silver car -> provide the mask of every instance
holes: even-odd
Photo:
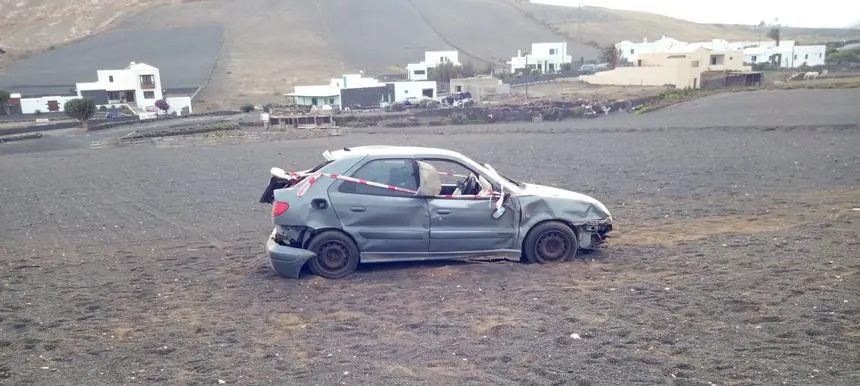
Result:
[[[269,185],[260,199],[261,203],[271,204],[274,228],[266,244],[266,250],[272,269],[281,276],[298,278],[306,263],[312,273],[330,279],[346,277],[361,263],[495,257],[515,258],[522,262],[539,263],[559,262],[574,258],[579,249],[597,248],[612,229],[612,217],[606,206],[592,197],[571,191],[513,180],[498,173],[488,164],[480,164],[457,152],[436,148],[400,146],[362,146],[323,152],[325,161],[314,168],[298,172],[289,172],[272,167]]]

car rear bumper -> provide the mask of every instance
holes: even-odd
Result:
[[[266,250],[270,263],[271,268],[279,275],[288,277],[297,278],[300,276],[301,270],[306,262],[315,256],[313,252],[303,249],[286,246],[277,243],[274,238],[275,232],[273,231],[266,244]]]

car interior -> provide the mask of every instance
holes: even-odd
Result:
[[[419,186],[418,190],[420,195],[428,196],[447,195],[470,195],[489,196],[493,190],[491,183],[481,176],[477,176],[472,172],[461,181],[459,181],[455,184],[442,184],[439,171],[431,164],[424,161],[415,161],[418,166]]]

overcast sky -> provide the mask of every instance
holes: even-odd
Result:
[[[763,20],[772,24],[777,17],[780,24],[798,27],[828,27],[839,28],[848,27],[860,21],[860,0],[818,0],[811,2],[790,2],[770,0],[641,0],[581,0],[582,5],[650,12],[701,23],[756,24]],[[530,0],[534,3],[579,6],[580,0]]]

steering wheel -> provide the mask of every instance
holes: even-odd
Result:
[[[462,195],[468,195],[477,194],[479,185],[477,178],[474,173],[470,173],[468,177],[462,182],[458,182],[458,187]]]

